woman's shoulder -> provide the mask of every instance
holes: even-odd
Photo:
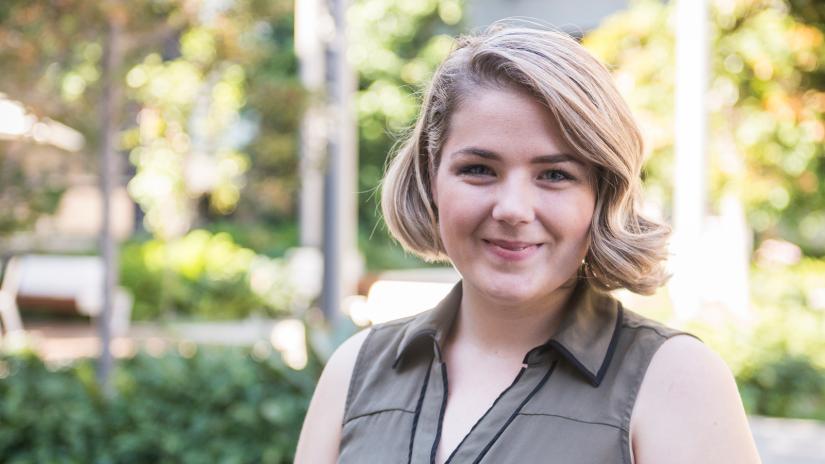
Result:
[[[636,464],[658,462],[755,463],[759,461],[735,381],[730,369],[721,357],[698,339],[683,333],[677,333],[663,341],[653,355],[640,387],[631,422],[631,441]]]
[[[701,349],[704,343],[694,334],[640,314],[624,307],[619,302],[620,312],[620,318],[617,322],[617,331],[614,335],[615,346],[614,361],[618,363],[617,369],[621,371],[623,376],[631,378],[627,382],[636,386],[632,388],[632,392],[638,392],[639,383],[653,365],[652,360],[661,356],[659,353],[663,347],[674,342],[678,345],[683,345],[685,339],[689,340],[694,349]],[[664,359],[664,362],[676,362],[670,359]]]
[[[622,307],[622,318],[621,323],[623,329],[628,329],[636,331],[647,332],[655,338],[663,341],[677,335],[687,335],[694,338],[698,341],[701,341],[698,337],[690,333],[671,326],[657,320],[645,316],[632,310]]]
[[[359,353],[363,345],[371,333],[372,328],[366,328],[354,334],[341,344],[334,352],[328,361],[325,367],[325,371],[330,370],[332,374],[338,377],[338,380],[344,380],[348,381],[356,362]]]
[[[338,347],[327,362],[314,392],[302,429],[296,452],[296,463],[332,463],[337,460],[338,450],[347,394],[347,390],[345,386],[349,384],[361,347],[370,334],[370,329],[365,329],[355,334]]]
[[[410,324],[422,315],[417,315],[389,321],[376,324],[360,331],[349,338],[337,348],[328,361],[325,370],[329,370],[340,375],[342,371],[347,373],[346,378],[340,379],[349,382],[349,378],[355,368],[359,358],[363,357],[362,350],[373,348],[385,351],[390,351],[395,348],[404,336]]]
[[[718,395],[732,392],[736,393],[735,382],[731,371],[723,359],[714,351],[698,339],[686,333],[678,333],[664,340],[653,355],[643,381],[640,393],[655,393],[661,395],[674,395],[674,386],[682,389],[694,396],[699,392],[710,389]],[[651,395],[647,399],[658,398]],[[685,399],[691,399],[691,396],[684,396]]]

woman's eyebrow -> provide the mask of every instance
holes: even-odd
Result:
[[[569,162],[577,163],[581,165],[585,164],[577,157],[566,153],[560,153],[556,154],[542,155],[533,158],[529,161],[533,164],[558,163]],[[468,155],[475,156],[494,161],[499,161],[502,159],[501,155],[489,150],[475,147],[465,147],[455,151],[451,155],[452,157],[456,157],[460,155]]]

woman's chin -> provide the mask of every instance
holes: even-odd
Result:
[[[520,279],[500,279],[495,282],[482,283],[476,286],[480,292],[488,299],[506,305],[512,305],[517,306],[523,303],[535,300],[542,293],[542,289],[536,287],[526,278]]]
[[[570,278],[565,279],[561,275],[556,279],[548,279],[544,281],[538,281],[534,273],[513,275],[513,274],[490,273],[475,279],[470,275],[464,275],[465,285],[470,284],[482,297],[501,306],[514,306],[529,305],[548,298],[552,299],[552,295],[560,290],[564,291],[575,286],[575,281]]]

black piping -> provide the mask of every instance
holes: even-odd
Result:
[[[361,418],[383,413],[388,412],[401,412],[410,414],[414,414],[415,412],[407,409],[401,408],[386,408],[383,409],[372,411],[349,418],[343,425],[346,425],[353,421]]]
[[[416,408],[413,420],[409,447],[408,464],[412,462],[412,456],[415,436],[419,419],[429,380],[431,365],[426,371],[418,402]]]
[[[629,431],[624,427],[604,422],[590,421],[583,420],[570,417],[564,415],[545,413],[520,413],[521,416],[528,416],[549,417],[558,418],[572,421],[585,424],[600,425],[610,427],[625,432]]]
[[[615,327],[602,364],[598,372],[594,374],[586,367],[563,345],[555,340],[551,340],[546,344],[552,347],[560,353],[584,375],[590,382],[593,387],[598,387],[603,380],[616,349],[620,333],[623,316],[623,308],[619,305]]]
[[[521,410],[544,385],[550,377],[555,369],[559,360],[555,360],[542,379],[527,396],[517,408],[513,412],[506,422],[502,426],[493,438],[490,440],[474,462],[474,464],[480,463],[481,461],[497,440],[502,435],[505,430],[520,412]]]
[[[597,387],[599,383],[595,375],[585,366],[562,344],[555,340],[552,340],[547,344],[552,347],[565,357],[569,363],[573,365],[585,376],[592,386]]]
[[[602,381],[609,366],[617,346],[623,320],[623,306],[619,304],[617,318],[612,337],[603,363],[596,377],[595,384],[594,386],[598,386]]]
[[[453,458],[464,443],[477,427],[492,410],[499,401],[518,381],[527,368],[522,367],[512,383],[506,389],[502,391],[492,404],[487,410],[481,418],[479,418],[470,430],[452,452],[444,464],[450,463]]]
[[[443,397],[438,421],[438,425],[435,439],[432,447],[430,460],[431,464],[434,464],[437,450],[441,437],[444,415],[447,403],[448,391],[448,385],[446,365],[445,363],[441,362],[441,366],[443,382]]]
[[[429,336],[432,340],[436,341],[436,331],[432,329],[424,329],[412,335],[396,356],[391,368],[395,370],[402,359],[406,354],[410,347],[417,343],[420,338],[424,336]]]

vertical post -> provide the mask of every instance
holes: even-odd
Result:
[[[301,246],[322,247],[324,173],[324,156],[326,148],[327,133],[325,111],[323,100],[325,80],[325,69],[324,42],[322,37],[330,22],[329,14],[322,0],[295,0],[295,47],[300,65],[300,75],[303,86],[308,90],[310,101],[301,122],[300,135],[300,170],[299,225]]]
[[[119,171],[113,148],[113,140],[115,136],[118,104],[120,96],[118,90],[116,73],[120,66],[121,54],[119,41],[121,22],[116,13],[110,11],[109,15],[107,36],[104,45],[100,115],[101,140],[100,147],[100,182],[102,201],[102,223],[100,237],[100,243],[104,264],[103,303],[98,321],[98,329],[101,347],[97,375],[98,382],[105,394],[110,392],[109,376],[113,363],[110,349],[111,335],[111,321],[114,291],[117,280],[117,260],[115,244],[111,228],[112,217],[111,210],[111,200],[113,185],[117,180]],[[118,5],[112,5],[115,9]]]
[[[346,14],[347,0],[331,0],[330,10],[334,20],[334,38],[328,50],[328,83],[331,112],[329,131],[330,135],[327,169],[324,180],[325,193],[324,198],[324,288],[322,298],[322,309],[327,318],[334,321],[340,315],[340,307],[344,296],[354,293],[360,271],[357,250],[357,218],[356,199],[357,167],[355,121],[353,111],[352,96],[355,90],[355,79],[347,60]]]
[[[706,0],[677,0],[675,17],[677,21],[676,42],[675,150],[674,191],[674,235],[672,243],[673,263],[673,279],[670,287],[674,308],[678,317],[688,318],[700,309],[701,299],[699,283],[701,259],[701,240],[705,216],[706,192],[706,110],[705,99],[708,77],[708,20]]]

